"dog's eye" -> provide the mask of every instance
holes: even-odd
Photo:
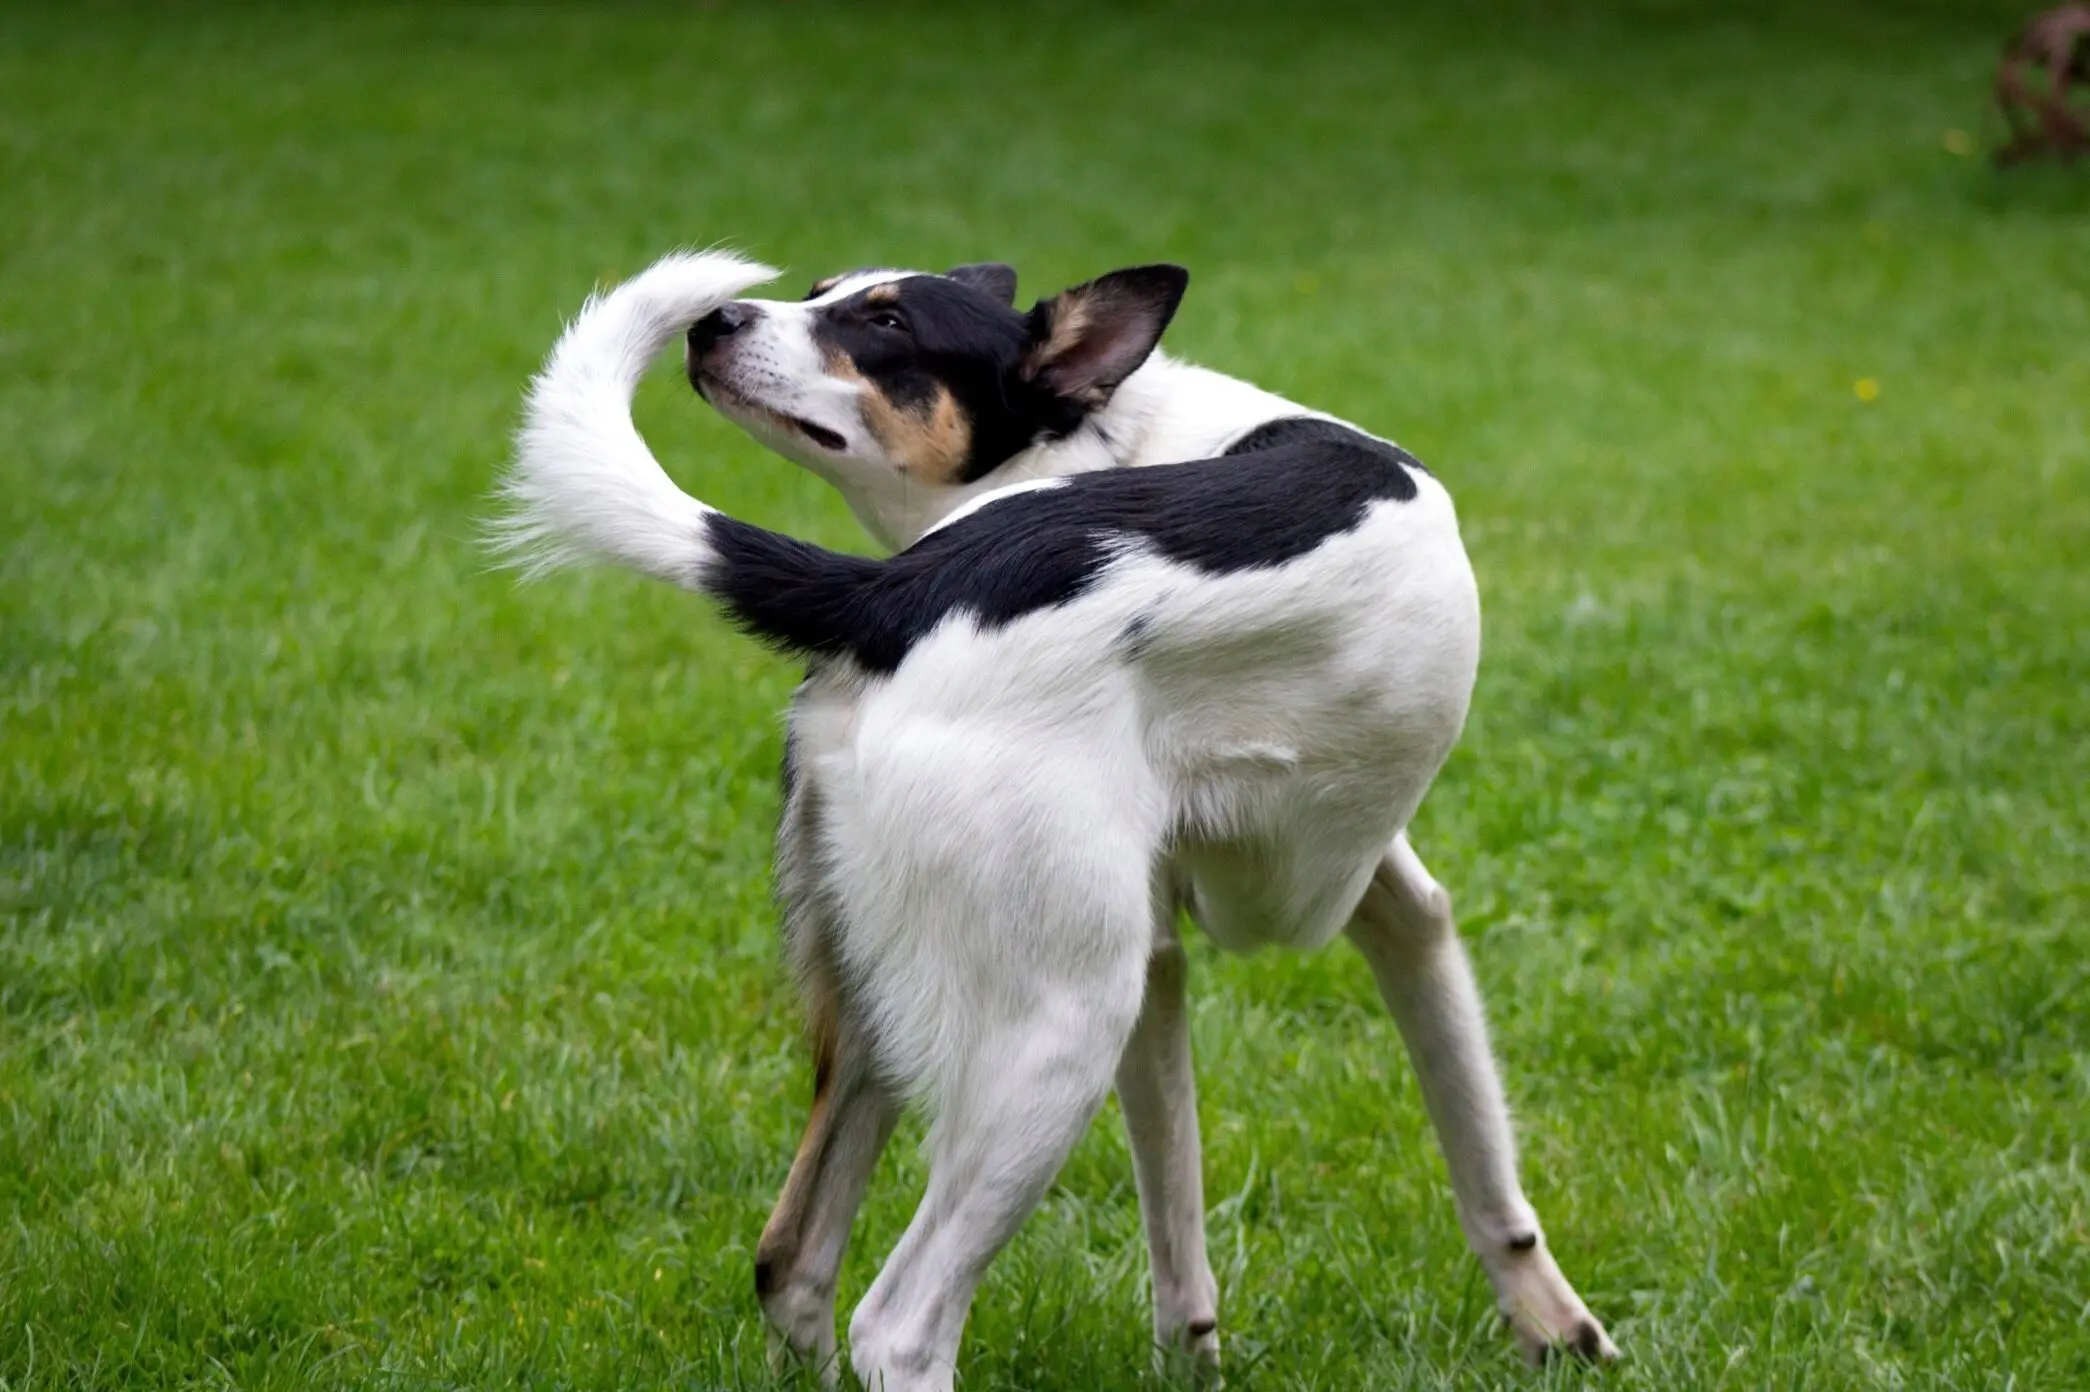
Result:
[[[879,310],[870,315],[867,322],[873,327],[886,331],[901,332],[906,331],[906,323],[899,314],[891,310]]]

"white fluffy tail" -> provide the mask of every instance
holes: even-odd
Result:
[[[774,278],[777,271],[726,252],[670,255],[606,294],[592,297],[559,340],[530,387],[513,463],[498,488],[506,511],[491,526],[494,549],[530,575],[589,561],[609,561],[687,588],[700,588],[712,554],[703,521],[714,510],[683,492],[664,472],[633,424],[630,407],[637,385],[656,356],[697,321],[751,287]]]

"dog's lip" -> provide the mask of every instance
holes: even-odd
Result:
[[[773,413],[797,430],[817,446],[835,453],[842,453],[846,448],[846,439],[837,433],[798,417]]]
[[[816,446],[833,453],[843,453],[847,446],[846,439],[840,434],[801,417],[780,411],[754,399],[710,374],[700,372],[692,376],[692,385],[699,394],[716,406],[721,395],[736,405],[761,414],[807,439]]]

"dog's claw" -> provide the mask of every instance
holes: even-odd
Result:
[[[1620,1359],[1620,1352],[1601,1325],[1592,1317],[1586,1316],[1577,1321],[1568,1329],[1549,1337],[1514,1316],[1505,1316],[1505,1322],[1511,1325],[1528,1361],[1533,1367],[1542,1368],[1565,1356],[1585,1364],[1598,1365],[1614,1363]]]

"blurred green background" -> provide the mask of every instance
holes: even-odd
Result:
[[[1115,266],[1169,257],[1194,272],[1169,347],[1403,440],[1453,488],[1485,592],[1488,649],[1470,732],[1414,831],[1460,908],[1521,1120],[1528,1183],[1563,1263],[1629,1355],[1605,1386],[2015,1388],[2090,1386],[2090,715],[2090,168],[1990,171],[1985,82],[2015,5],[1484,5],[265,7],[8,5],[0,17],[0,1388],[767,1386],[750,1251],[803,1119],[808,1080],[767,896],[781,704],[795,677],[686,596],[607,574],[518,588],[486,570],[474,536],[528,374],[587,291],[678,245],[727,242],[792,268],[784,289],[857,265],[1012,261],[1029,299]],[[1352,954],[1226,959],[1197,944],[1194,987],[1210,1222],[1232,1386],[1296,1388],[1579,1385],[1580,1371],[1521,1372],[1461,1238],[1401,1046]],[[1145,1268],[1123,1140],[1106,1116],[982,1291],[961,1363],[965,1388],[1130,1387],[1147,1378]],[[641,424],[687,487],[738,515],[837,545],[865,545],[825,488],[742,438],[664,373],[641,395]],[[844,1277],[845,1312],[904,1223],[923,1176],[906,1137],[881,1169]]]

